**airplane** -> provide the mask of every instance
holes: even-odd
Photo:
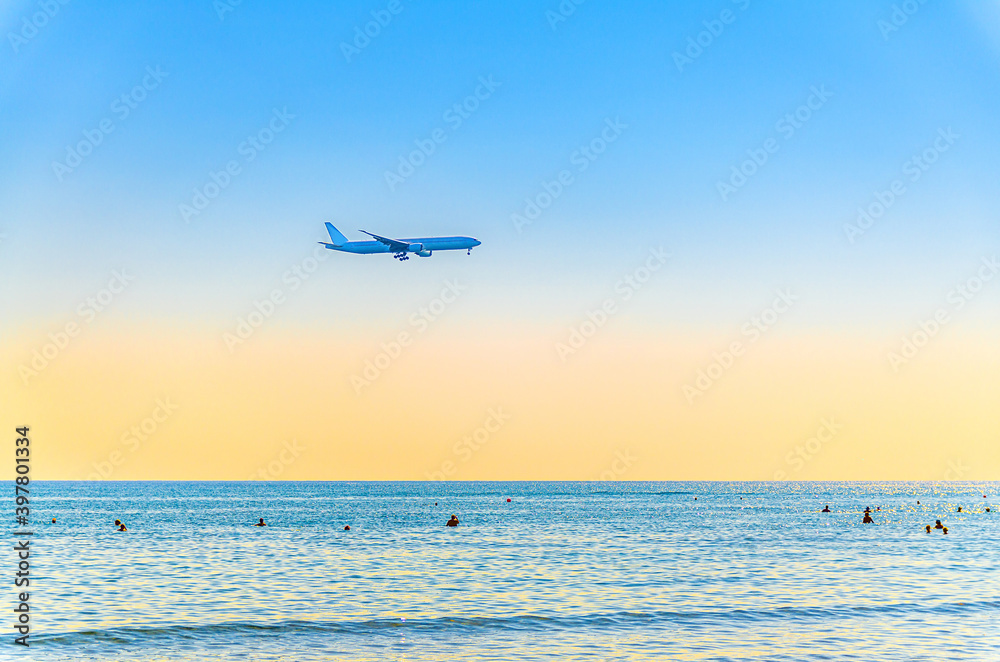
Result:
[[[404,261],[409,259],[409,253],[413,253],[421,257],[430,257],[433,251],[466,249],[470,255],[472,248],[481,245],[480,241],[471,237],[460,236],[393,239],[377,235],[363,230],[359,231],[374,238],[376,241],[350,241],[328,221],[325,225],[333,243],[317,242],[332,250],[360,254],[393,253],[394,258]]]

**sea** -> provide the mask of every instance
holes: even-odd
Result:
[[[1000,660],[1000,482],[31,482],[29,647],[14,644],[17,554],[10,543],[0,557],[7,597],[0,658],[29,660],[342,661],[543,660],[859,660]],[[114,519],[122,519],[129,531],[115,532]],[[925,532],[938,519],[949,529]],[[867,506],[875,523],[861,524]],[[444,526],[453,513],[462,524]]]

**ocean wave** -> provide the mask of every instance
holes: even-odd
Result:
[[[612,630],[675,624],[712,624],[718,627],[758,622],[779,621],[824,621],[829,619],[902,617],[920,615],[964,616],[981,612],[993,613],[1000,608],[1000,600],[936,604],[900,603],[885,605],[802,607],[794,606],[765,609],[631,611],[569,615],[518,615],[507,617],[458,617],[377,619],[350,621],[319,621],[287,620],[270,623],[227,622],[223,623],[125,627],[38,635],[32,644],[52,646],[75,646],[101,644],[128,645],[149,643],[153,641],[199,641],[207,638],[288,636],[294,634],[317,634],[364,635],[476,631],[540,632],[553,630],[600,629]]]

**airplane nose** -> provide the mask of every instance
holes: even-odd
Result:
[[[474,240],[474,246],[478,246],[481,245],[482,242],[478,240]]]

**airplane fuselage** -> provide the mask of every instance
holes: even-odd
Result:
[[[320,242],[328,249],[357,254],[369,254],[390,253],[400,260],[408,260],[410,252],[421,257],[430,257],[434,251],[449,250],[466,250],[470,252],[472,248],[482,244],[476,238],[461,236],[404,238],[396,239],[373,234],[364,230],[362,232],[372,237],[375,241],[348,241],[346,237],[330,223],[325,223],[332,243]]]
[[[410,246],[408,252],[418,253],[422,251],[451,250],[458,250],[469,249],[478,246],[482,243],[472,237],[455,236],[447,237],[402,238],[398,240],[406,243]],[[388,245],[378,241],[352,241],[341,245],[325,244],[327,248],[344,252],[363,254],[392,253],[396,252]]]

